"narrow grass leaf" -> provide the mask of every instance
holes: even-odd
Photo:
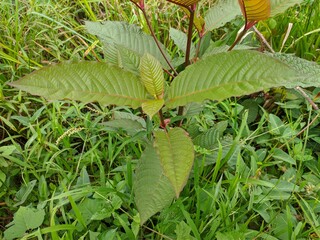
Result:
[[[165,175],[167,176],[175,190],[176,195],[177,199],[188,179],[189,174],[193,165],[194,155],[194,149],[192,141],[184,130],[180,128],[169,129],[168,132],[160,131],[155,131],[155,146],[160,157],[161,164]]]

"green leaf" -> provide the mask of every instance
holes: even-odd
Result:
[[[163,168],[165,176],[167,176],[175,190],[176,195],[177,199],[187,181],[190,172],[193,165],[194,157],[194,149],[192,141],[184,130],[180,128],[169,129],[168,132],[162,131],[155,131],[155,146],[160,157],[161,164]]]
[[[6,175],[1,169],[0,172],[0,189],[1,187],[5,181],[6,179]]]
[[[133,189],[135,196],[135,202],[137,206],[140,216],[141,225],[153,215],[160,211],[171,203],[173,199],[175,194],[173,189],[168,179],[164,174],[161,166],[159,157],[156,151],[152,145],[147,145],[143,153],[136,169],[136,173],[133,184]]]
[[[179,30],[172,28],[171,27],[169,32],[170,36],[179,49],[183,51],[184,54],[186,54],[187,39],[187,35],[183,32]],[[192,43],[191,46],[190,53],[191,57],[195,56],[196,50],[194,45]]]
[[[31,193],[37,182],[37,180],[33,180],[27,183],[27,184],[22,186],[16,194],[16,199],[18,202],[13,206],[16,207],[22,204],[26,201],[28,197]]]
[[[101,124],[107,127],[107,129],[118,131],[121,129],[122,129],[132,136],[141,131],[145,130],[145,129],[140,122],[135,120],[129,119],[117,119],[106,122],[105,122]]]
[[[28,75],[15,82],[11,83],[10,85],[35,95],[39,95],[51,100],[66,99],[64,98],[86,102],[92,102],[96,101],[102,104],[107,104],[128,105],[134,108],[140,107],[142,103],[147,99],[147,93],[137,76],[129,72],[127,72],[115,66],[111,66],[105,63],[93,62],[81,62],[77,63],[65,63],[43,68]]]
[[[155,99],[153,100],[149,100],[143,103],[142,106],[142,110],[151,118],[152,118],[154,114],[155,114],[161,109],[164,104],[164,100],[162,99]]]
[[[90,185],[90,179],[87,171],[85,166],[84,166],[81,171],[80,174],[80,175],[77,179],[76,186],[77,186]]]
[[[22,237],[24,233],[28,230],[34,229],[39,227],[43,222],[44,221],[45,211],[42,209],[36,209],[24,207],[20,207],[16,213],[14,215],[14,220],[8,225],[10,226],[4,233],[4,235],[5,239],[9,240]]]
[[[150,94],[156,98],[162,98],[164,89],[164,76],[162,70],[161,64],[151,55],[147,53],[142,56],[140,64],[140,72],[141,80],[148,92]]]
[[[153,39],[151,36],[145,34],[139,27],[135,25],[122,22],[113,21],[99,22],[94,22],[86,21],[85,24],[88,31],[90,33],[98,36],[105,46],[106,50],[110,44],[117,44],[118,46],[122,46],[137,53],[141,56],[146,53],[150,54],[160,61],[165,68],[169,68],[169,67]],[[166,51],[164,46],[160,42],[160,45],[167,58],[167,59],[171,59],[169,55]]]
[[[253,22],[267,19],[270,15],[270,0],[239,0],[239,2],[242,12],[246,19],[246,22]]]
[[[303,0],[270,0],[271,6],[271,13],[270,15],[271,17],[276,15],[280,13],[282,13],[289,8],[295,5],[295,4],[299,4],[303,2]]]
[[[289,163],[290,164],[296,165],[296,163],[295,159],[293,159],[290,155],[286,153],[282,150],[278,148],[275,148],[273,153],[273,157],[274,159]]]
[[[314,62],[309,61],[295,56],[292,54],[276,53],[272,54],[267,54],[277,59],[286,64],[293,69],[300,73],[300,74],[305,76],[303,80],[299,82],[299,86],[304,87],[310,87],[315,86],[320,84],[320,65]]]
[[[191,227],[183,221],[182,221],[178,224],[177,224],[175,232],[177,236],[176,239],[179,240],[191,240],[196,239],[190,235],[191,229]]]
[[[196,137],[193,140],[194,145],[197,145],[207,149],[211,149],[217,146],[215,145],[218,141],[219,136],[219,132],[218,130],[214,128],[210,128],[209,130],[201,134],[200,134]]]
[[[106,201],[107,200],[101,199],[95,199],[87,198],[79,204],[79,209],[83,218],[84,222],[88,225],[91,221],[96,220],[102,220],[111,216],[111,215],[114,211],[111,204]]]
[[[232,20],[237,16],[241,15],[241,11],[239,6],[238,1],[232,0],[217,0],[214,5],[210,8],[205,17],[205,30],[208,31],[224,26],[226,23],[231,21]]]
[[[109,44],[107,48],[105,50],[105,57],[108,63],[114,64],[115,65],[127,71],[129,71],[137,75],[139,75],[140,55],[136,52],[126,48],[117,44]]]
[[[241,11],[239,6],[238,1],[230,0],[217,0],[214,5],[210,8],[205,17],[205,27],[206,31],[210,31],[217,28],[221,27],[227,23],[231,21],[241,14]],[[290,7],[294,6],[295,4],[299,4],[303,2],[303,0],[270,0],[271,10],[270,15],[271,17],[283,12]]]
[[[286,65],[272,58],[261,53],[247,50],[237,50],[229,52],[217,54],[206,58],[188,67],[174,79],[168,91],[168,95],[166,103],[167,107],[172,108],[184,105],[190,102],[200,102],[206,99],[215,100],[221,100],[233,96],[239,96],[259,91],[273,87],[285,86],[290,87],[297,85],[302,78],[297,72]]]
[[[284,131],[285,127],[284,123],[283,123],[279,117],[273,114],[269,114],[269,122],[268,126],[269,130],[272,135],[282,135]]]

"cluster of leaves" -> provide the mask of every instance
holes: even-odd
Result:
[[[190,38],[178,30],[171,29],[170,34],[181,51],[199,61],[180,72],[174,72],[184,60],[179,59],[171,60],[162,43],[157,45],[152,37],[142,32],[138,27],[119,22],[85,23],[88,31],[98,36],[103,44],[107,63],[88,62],[66,63],[42,69],[11,85],[52,100],[65,98],[87,102],[97,101],[103,105],[114,104],[140,108],[149,116],[144,118],[138,109],[139,116],[114,112],[114,118],[102,125],[110,131],[125,129],[129,136],[118,148],[108,146],[110,169],[116,156],[128,144],[136,141],[144,151],[140,157],[140,149],[135,148],[134,155],[139,158],[133,179],[130,159],[117,171],[126,172],[126,182],[118,181],[111,183],[101,180],[102,187],[97,188],[91,185],[90,177],[85,167],[79,172],[80,158],[75,171],[80,174],[73,185],[76,174],[66,175],[67,188],[63,183],[50,201],[39,204],[38,209],[20,207],[6,233],[7,238],[19,237],[28,230],[35,229],[43,223],[49,226],[26,236],[32,237],[51,232],[53,239],[58,239],[57,231],[64,231],[69,238],[76,231],[86,231],[92,239],[123,237],[115,228],[111,230],[106,227],[112,221],[114,225],[124,229],[125,234],[132,240],[138,237],[139,227],[154,214],[166,208],[161,218],[168,218],[170,212],[183,215],[188,224],[175,215],[175,232],[178,239],[192,238],[190,234],[199,239],[230,239],[241,236],[247,238],[276,236],[282,239],[302,237],[318,233],[314,196],[319,175],[316,171],[316,161],[313,155],[303,159],[309,162],[298,165],[309,169],[304,177],[290,178],[296,172],[295,167],[301,159],[298,153],[306,149],[296,136],[298,126],[286,126],[282,120],[275,115],[260,112],[258,105],[249,100],[235,107],[238,114],[248,106],[252,120],[261,117],[257,129],[253,129],[247,124],[249,117],[245,112],[230,119],[215,121],[213,125],[200,127],[196,115],[212,118],[207,107],[203,109],[193,102],[202,102],[206,99],[221,100],[233,96],[239,96],[272,87],[284,86],[292,88],[298,85],[305,87],[319,85],[319,66],[295,57],[281,54],[265,54],[244,50],[226,52],[227,46],[218,47],[210,41],[210,28],[218,27],[234,18],[237,14],[225,18],[216,25],[218,4],[205,16],[205,25],[195,24],[202,40],[209,39],[209,44],[200,51],[190,45],[190,49],[184,47]],[[126,189],[126,185],[133,188],[135,194],[134,198],[139,214],[133,211],[131,224],[126,214],[120,214],[122,205],[131,205],[133,199],[124,201],[130,194],[130,189]],[[197,204],[196,217],[194,223],[191,217],[193,209],[183,209],[182,204],[193,200],[186,199],[189,191],[195,191]],[[35,182],[31,181],[16,194],[18,202],[16,206],[23,204],[34,188]],[[290,203],[285,211],[272,208],[276,200],[289,201],[294,196],[298,208]],[[292,216],[293,211],[311,220],[311,230],[305,233],[306,223],[299,224]],[[261,178],[259,174],[273,165],[286,168],[286,174],[270,173]],[[57,218],[67,219],[66,215],[77,220],[72,224],[54,225]],[[93,156],[98,163],[101,179],[106,179],[101,161],[102,155]],[[52,214],[51,218],[44,222],[43,209],[49,203]],[[39,189],[45,200],[47,185],[42,176],[38,178],[42,181]],[[183,116],[170,109],[187,104],[187,110]],[[12,146],[13,151],[6,147],[4,163],[11,159],[16,147]],[[289,150],[298,154],[291,156],[282,150],[283,146],[274,144],[278,139]],[[188,9],[196,2],[174,1]],[[174,126],[182,119],[189,121],[182,128]],[[249,214],[238,214],[231,212],[238,207]],[[284,235],[281,230],[287,222],[291,223]],[[232,230],[228,227],[235,220],[239,225]],[[205,176],[209,184],[199,182],[200,176]],[[26,223],[25,217],[33,217],[35,222]],[[93,149],[104,141],[94,140]],[[303,182],[314,182],[315,186],[304,186]],[[170,119],[170,123],[163,119],[163,111]],[[29,126],[28,119],[18,118],[22,122]],[[200,213],[207,221],[206,226],[200,219]],[[35,138],[39,138],[43,132],[40,128]],[[273,229],[270,234],[265,231],[271,225]],[[172,229],[168,229],[164,234],[172,235]],[[74,133],[81,132],[82,128],[74,128]],[[31,121],[36,121],[43,108]],[[70,144],[70,151],[78,147]],[[174,197],[179,198],[169,207]],[[65,189],[71,187],[75,188],[65,193]],[[261,221],[267,225],[259,228]],[[92,229],[103,228],[98,233]],[[293,137],[295,141],[293,145],[289,143]],[[186,193],[181,192],[186,184]],[[233,111],[233,106],[225,109]],[[65,208],[68,203],[72,209]],[[214,213],[207,211],[214,208]],[[219,225],[225,227],[218,230]],[[215,112],[219,110],[210,108]]]

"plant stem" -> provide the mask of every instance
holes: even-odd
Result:
[[[185,67],[187,67],[190,63],[190,55],[192,40],[192,33],[194,21],[194,17],[196,6],[196,4],[195,4],[189,8],[188,9],[190,13],[189,25],[188,30],[187,43],[186,50],[185,63]],[[183,106],[179,106],[178,111],[178,116],[182,116],[184,107]],[[181,126],[182,124],[182,120],[180,120],[178,124],[178,126]]]
[[[173,72],[176,77],[178,74],[170,62],[167,58],[156,36],[149,20],[146,12],[144,7],[142,7],[137,3],[134,2],[135,5],[141,10],[143,14],[149,29],[152,36],[159,50],[167,63]]]
[[[161,121],[160,126],[163,127],[164,130],[167,131],[166,126],[166,124],[164,120],[162,109],[160,109],[158,113],[159,113],[160,121],[160,123]]]
[[[231,51],[239,41],[240,41],[247,31],[246,26],[243,30],[237,37],[233,43],[228,50],[229,51]]]
[[[186,68],[190,63],[190,55],[192,40],[192,33],[194,20],[195,6],[195,5],[189,8],[188,9],[190,13],[190,17],[188,31],[187,44],[186,49],[185,64]]]
[[[276,53],[275,52],[265,38],[258,29],[254,26],[253,27],[253,28],[258,37],[259,37],[265,46],[267,46],[267,47],[272,53]]]

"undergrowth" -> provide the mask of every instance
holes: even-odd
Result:
[[[131,109],[101,106],[97,104],[84,104],[68,100],[51,102],[11,89],[6,84],[42,66],[64,61],[87,60],[102,60],[103,53],[97,39],[84,31],[83,20],[121,20],[138,24],[147,32],[147,27],[141,15],[132,13],[137,11],[129,1],[56,1],[13,1],[5,0],[0,2],[0,205],[0,238],[13,220],[22,215],[35,214],[44,221],[40,228],[22,228],[26,239],[318,239],[320,235],[320,146],[318,114],[303,97],[291,90],[277,89],[270,92],[218,102],[206,101],[202,106],[196,105],[189,108],[190,115],[196,112],[197,116],[187,121],[186,126],[190,135],[216,127],[224,139],[211,150],[196,148],[197,159],[191,176],[179,199],[140,228],[132,194],[132,181],[134,169],[143,149],[142,145],[124,131],[120,132],[104,123],[118,115],[132,113]],[[277,17],[258,24],[258,28],[264,33],[274,49],[294,53],[304,58],[319,62],[319,0],[314,0],[303,6],[297,6]],[[152,18],[157,36],[161,39],[168,39],[168,32],[163,31],[171,24],[186,32],[184,13],[170,4],[150,0],[148,12]],[[215,41],[231,41],[225,38],[225,32],[234,32],[243,23],[240,18],[213,33]],[[220,164],[230,148],[232,138],[240,138],[241,144],[235,147],[228,166]],[[315,103],[319,103],[319,89],[308,89]],[[173,42],[167,41],[172,54],[178,54]],[[204,0],[199,11],[203,11],[212,3]],[[286,41],[285,35],[290,22],[294,24]],[[176,22],[171,22],[172,15],[176,15]],[[246,41],[257,41],[249,36]],[[34,213],[28,212],[31,207]]]

